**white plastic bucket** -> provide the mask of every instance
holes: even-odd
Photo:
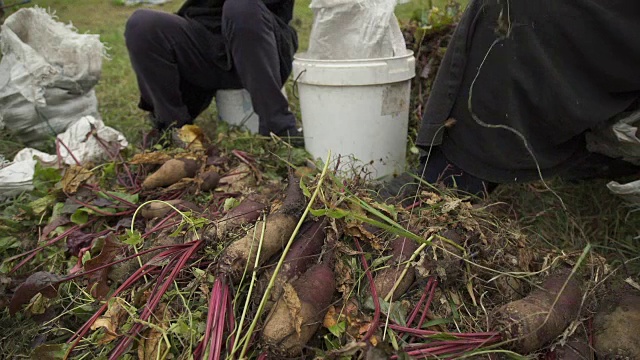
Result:
[[[410,50],[404,55],[391,58],[355,60],[315,60],[306,58],[304,53],[295,56],[293,64],[293,75],[297,81],[306,149],[315,158],[325,159],[330,149],[333,155],[332,162],[340,155],[340,170],[345,171],[354,168],[361,168],[370,173],[373,179],[383,180],[394,174],[398,174],[405,170],[406,158],[411,80],[415,75],[415,58]]]
[[[254,112],[250,96],[247,90],[243,89],[227,89],[225,90],[218,90],[216,93],[216,105],[219,119],[231,125],[246,128],[252,133],[257,133],[259,128],[259,116]]]
[[[248,91],[244,89],[226,89],[224,90],[218,90],[215,97],[218,114],[219,119],[231,125],[245,128],[254,134],[259,133],[259,117],[254,111],[252,104],[250,95]],[[287,95],[284,86],[282,92],[286,99]]]

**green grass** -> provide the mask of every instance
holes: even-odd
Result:
[[[122,131],[131,142],[138,141],[143,130],[149,127],[145,119],[145,114],[137,108],[138,92],[134,73],[131,68],[123,36],[125,24],[128,17],[136,8],[150,8],[174,13],[183,2],[175,0],[161,6],[145,6],[127,7],[115,4],[108,0],[35,0],[30,4],[51,9],[62,23],[71,23],[82,33],[99,34],[102,41],[107,45],[109,58],[104,60],[102,77],[96,88],[99,105],[99,111],[106,124]],[[292,25],[298,30],[300,41],[300,50],[303,51],[308,47],[309,37],[313,20],[313,13],[309,6],[311,0],[297,0]],[[430,0],[413,0],[409,3],[398,6],[397,13],[400,20],[405,21],[427,8]],[[0,139],[0,153],[10,158],[22,147],[20,143],[5,134]],[[200,117],[209,121],[214,119],[214,112],[208,111]],[[434,1],[436,5],[443,5],[446,0]],[[291,106],[297,109],[297,103]],[[294,97],[290,97],[294,103]]]
[[[611,264],[615,266],[624,265],[621,269],[625,275],[636,276],[640,273],[640,262],[630,260],[640,255],[640,211],[634,212],[619,199],[610,194],[605,187],[605,181],[593,181],[577,184],[554,181],[549,184],[563,199],[567,206],[567,210],[562,209],[556,197],[538,184],[510,186],[501,186],[488,201],[505,205],[495,206],[501,218],[510,218],[532,239],[543,246],[561,252],[580,251],[588,243],[593,244],[595,250],[608,256]],[[99,102],[99,111],[107,124],[121,131],[133,142],[138,141],[141,131],[148,128],[144,113],[137,108],[137,88],[134,74],[130,66],[123,36],[126,19],[136,8],[115,5],[109,0],[34,0],[32,3],[55,11],[60,21],[73,23],[80,32],[100,34],[102,40],[108,47],[109,60],[104,60],[102,78],[96,89]],[[15,348],[20,334],[28,345],[40,329],[25,319],[0,319],[0,328],[8,329],[0,339],[0,354],[17,353],[25,349]],[[307,49],[313,14],[309,7],[310,0],[297,0],[293,24],[299,31],[301,50]],[[431,0],[414,0],[409,3],[397,7],[397,15],[401,21],[420,16]],[[0,135],[0,153],[10,158],[22,146],[5,133]],[[172,12],[181,4],[181,0],[175,0],[168,4],[151,8]],[[210,125],[214,116],[214,107],[203,116],[204,124]],[[13,207],[4,207],[3,212],[14,211],[19,215],[21,210],[19,198]],[[290,96],[293,109],[298,108],[294,97]],[[37,233],[29,234],[24,238],[36,239]],[[432,2],[441,7],[446,0]]]
[[[594,180],[577,183],[572,183],[557,180],[549,182],[550,187],[561,197],[566,206],[565,211],[556,196],[538,183],[522,185],[500,186],[490,200],[504,204],[497,213],[514,220],[530,238],[544,247],[561,252],[579,251],[588,244],[592,244],[594,251],[607,257],[613,267],[621,266],[620,273],[624,276],[640,276],[640,209],[632,206],[610,193],[606,186],[607,180]]]
[[[638,242],[640,223],[638,212],[634,213],[619,200],[608,192],[601,182],[589,182],[578,186],[568,184],[554,183],[554,189],[559,191],[569,206],[567,212],[558,208],[552,196],[532,186],[513,186],[503,187],[494,198],[511,203],[513,208],[507,215],[514,217],[532,234],[559,248],[580,248],[586,242],[596,243],[599,248],[622,258],[629,258],[640,254]],[[36,0],[31,3],[55,11],[60,21],[73,23],[80,32],[97,33],[108,47],[109,60],[104,60],[102,78],[96,89],[99,102],[99,111],[107,124],[121,131],[133,142],[137,141],[142,130],[148,127],[143,112],[137,109],[137,88],[124,43],[123,33],[126,19],[136,8],[116,5],[107,0]],[[310,0],[297,0],[293,23],[299,32],[301,51],[307,48],[314,13],[309,8]],[[432,3],[441,8],[447,1],[413,0],[409,3],[398,6],[397,14],[401,22],[420,15]],[[0,137],[0,153],[9,158],[22,146],[3,133]],[[175,0],[166,5],[152,7],[164,11],[175,11],[182,2]],[[203,116],[208,126],[213,117],[213,111],[209,111]],[[291,96],[293,109],[298,108],[295,99]]]

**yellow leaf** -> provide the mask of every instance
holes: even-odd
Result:
[[[188,149],[192,149],[199,150],[204,149],[203,141],[204,139],[204,134],[201,128],[195,125],[184,125],[178,132],[178,136],[179,140],[183,142]]]
[[[152,164],[159,165],[164,163],[172,158],[171,156],[163,152],[151,152],[147,153],[143,153],[135,154],[131,160],[129,160],[129,164],[135,165],[146,164]]]
[[[336,320],[337,316],[335,307],[333,305],[331,306],[330,306],[324,318],[323,325],[324,327],[329,328],[334,326],[338,324]]]
[[[377,336],[374,335],[370,338],[370,342],[373,347],[377,346],[378,342],[378,340]]]
[[[98,344],[103,345],[109,343],[118,337],[119,338],[118,329],[123,322],[127,314],[128,314],[125,308],[123,307],[119,298],[115,298],[113,302],[110,303],[108,309],[103,316],[97,319],[91,327],[91,330],[96,330],[100,328],[104,328],[105,334],[103,338],[99,340]]]
[[[167,349],[167,344],[163,342],[163,333],[168,327],[166,316],[166,304],[160,304],[156,312],[155,320],[157,320],[157,324],[146,331],[139,343],[138,350],[138,356],[140,360],[154,360],[159,358],[162,359],[165,357],[165,353]]]
[[[93,176],[92,172],[89,170],[80,166],[73,165],[66,169],[62,178],[61,182],[63,189],[66,194],[75,194],[78,190],[85,182]]]

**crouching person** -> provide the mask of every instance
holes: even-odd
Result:
[[[260,119],[259,132],[263,135],[273,134],[299,139],[295,116],[290,112],[287,100],[280,90],[291,72],[293,56],[297,49],[297,36],[295,30],[288,25],[293,15],[294,0],[187,0],[176,14],[144,9],[136,10],[126,23],[125,38],[132,66],[137,78],[140,94],[139,108],[150,112],[154,128],[161,130],[193,123],[194,119],[209,106],[217,90],[245,88],[250,94],[253,106]]]
[[[551,0],[531,1],[471,0],[453,36],[439,70],[426,107],[416,143],[425,151],[418,174],[429,183],[441,182],[446,185],[477,194],[489,191],[498,184],[530,181],[556,176],[571,180],[605,177],[615,177],[637,173],[640,169],[625,161],[590,152],[587,148],[586,135],[590,131],[611,125],[611,120],[637,108],[640,91],[640,43],[635,36],[640,30],[640,2],[633,0],[607,0],[603,1],[579,0],[566,2]],[[388,194],[395,193],[413,179],[404,175],[387,188]]]

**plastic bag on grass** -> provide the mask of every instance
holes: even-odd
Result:
[[[587,149],[592,152],[599,153],[614,158],[620,158],[636,165],[640,165],[640,110],[624,113],[611,120],[613,124],[590,132],[586,133]],[[632,204],[640,206],[640,180],[623,184],[614,181],[607,183],[607,188],[614,194]]]
[[[640,179],[626,184],[621,184],[615,181],[612,181],[607,184],[607,188],[614,194],[622,198],[626,201],[632,204],[636,205],[640,207]]]
[[[640,166],[640,110],[632,112],[624,113],[614,119],[612,125],[590,132],[586,134],[587,146],[589,151],[606,155],[615,158],[619,158]]]
[[[308,57],[312,59],[338,60],[343,59],[364,59],[392,57],[406,54],[406,44],[397,19],[393,11],[399,0],[312,0],[310,6],[314,12],[314,20],[309,43]]]
[[[128,146],[128,142],[124,135],[113,128],[105,126],[102,121],[91,116],[87,116],[78,120],[63,133],[56,136],[61,145],[59,148],[59,155],[62,159],[63,163],[70,165],[75,165],[77,159],[82,165],[91,162],[97,162],[109,159],[109,153],[115,155]]]
[[[33,190],[33,179],[36,163],[40,162],[43,167],[54,167],[60,165],[75,165],[77,160],[81,165],[88,163],[98,163],[104,160],[108,160],[110,155],[114,155],[129,145],[123,134],[112,128],[105,126],[102,121],[91,116],[87,116],[76,121],[63,133],[58,135],[59,148],[58,155],[52,155],[30,148],[26,148],[18,152],[11,163],[4,161],[0,164],[0,199],[17,195],[25,191]]]
[[[23,8],[7,18],[1,28],[0,37],[0,46],[3,56],[0,62],[0,128],[6,128],[21,142],[33,146],[66,130],[68,126],[80,117],[89,115],[99,118],[95,93],[93,89],[100,78],[104,48],[97,35],[79,34],[70,26],[56,21],[43,8]]]

